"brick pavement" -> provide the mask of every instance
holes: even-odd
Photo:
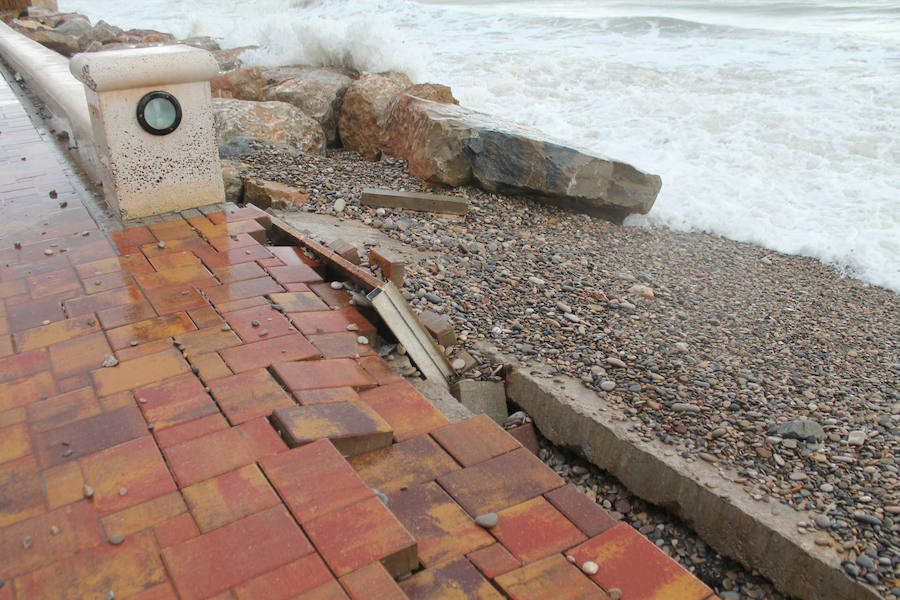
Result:
[[[94,222],[8,87],[0,87],[0,600],[79,598],[196,599],[428,598],[603,599],[620,594],[624,600],[707,600],[712,592],[627,525],[616,522],[484,415],[453,425],[356,337],[376,331],[370,319],[324,282],[325,267],[294,248],[265,246],[267,215],[253,208],[205,213],[191,211],[173,220],[104,233]],[[497,527],[484,530],[473,519],[486,511],[498,513]],[[598,563],[598,573],[588,577],[565,556]]]

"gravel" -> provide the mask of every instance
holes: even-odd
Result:
[[[810,258],[792,256],[706,234],[624,226],[524,199],[467,187],[437,191],[470,199],[471,207],[465,222],[443,219],[427,213],[362,207],[358,199],[364,186],[416,191],[429,189],[405,170],[405,162],[396,158],[368,164],[353,153],[333,152],[327,157],[287,154],[261,147],[243,160],[252,165],[245,174],[291,184],[311,194],[306,210],[334,215],[334,198],[347,199],[340,218],[359,220],[430,254],[408,267],[404,293],[413,308],[447,315],[457,331],[460,347],[447,349],[451,357],[473,340],[487,339],[501,350],[574,377],[617,406],[645,441],[660,440],[688,460],[712,459],[757,502],[788,505],[809,515],[807,532],[821,544],[830,544],[854,567],[859,556],[873,554],[873,568],[858,567],[856,576],[888,594],[900,572],[900,486],[897,457],[900,416],[900,303],[895,293],[864,284]],[[820,514],[830,518],[830,527],[821,530],[813,523]],[[465,376],[484,376],[488,370],[479,367]]]

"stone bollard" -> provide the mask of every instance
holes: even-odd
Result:
[[[95,146],[100,160],[105,198],[110,207],[117,210],[123,221],[224,202],[223,180],[214,133],[209,80],[218,74],[218,66],[212,55],[205,50],[181,45],[120,50],[75,55],[70,62],[70,71],[84,86],[91,119]]]

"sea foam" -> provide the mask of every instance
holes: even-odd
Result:
[[[581,148],[627,161],[663,177],[663,188],[651,214],[626,221],[637,226],[707,231],[784,252],[815,257],[869,283],[900,291],[900,12],[888,2],[792,2],[769,0],[698,3],[687,0],[602,2],[586,0],[412,2],[405,0],[332,0],[236,2],[150,0],[140,4],[95,0],[60,0],[60,6],[125,27],[152,27],[182,35],[211,35],[227,46],[255,44],[261,49],[244,54],[249,64],[340,64],[368,71],[399,70],[415,80],[449,84],[463,105],[531,125]]]

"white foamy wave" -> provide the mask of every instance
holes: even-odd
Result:
[[[663,178],[663,188],[650,216],[629,218],[628,224],[707,231],[784,252],[815,257],[863,280],[900,292],[900,12],[891,0],[862,0],[851,4],[834,0],[724,0],[712,4],[687,0],[381,0],[262,0],[250,3],[233,0],[146,0],[140,4],[108,0],[60,0],[61,7],[127,27],[151,27],[183,35],[211,35],[230,47],[257,43],[261,48],[248,56],[254,64],[342,64],[368,71],[399,70],[415,79],[449,84],[463,105],[539,128],[554,138],[632,163]]]

